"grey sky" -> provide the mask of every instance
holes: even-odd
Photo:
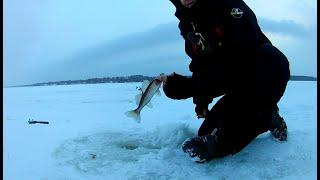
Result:
[[[4,85],[10,85],[25,84],[48,81],[75,79],[82,79],[98,77],[139,74],[153,75],[175,71],[184,74],[188,74],[189,59],[184,53],[183,43],[177,27],[177,20],[174,15],[175,10],[169,0],[161,1],[136,0],[132,1],[116,1],[56,0],[47,1],[39,0],[4,0]],[[272,4],[270,0],[251,1],[246,1],[255,12],[262,30],[266,33],[273,43],[287,55],[290,61],[292,74],[316,76],[316,1],[284,0],[280,2],[272,0],[272,2],[277,3],[277,7],[270,7],[269,11],[265,9],[266,4]]]

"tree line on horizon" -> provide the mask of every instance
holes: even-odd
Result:
[[[81,84],[89,84],[108,83],[122,83],[137,82],[141,82],[145,80],[149,80],[150,81],[154,79],[156,77],[154,76],[134,75],[130,75],[132,76],[113,77],[93,78],[88,79],[84,80],[75,80],[57,81],[51,82],[37,83],[29,85],[22,85],[25,86],[43,86],[58,85],[62,85]],[[292,81],[317,81],[317,78],[309,76],[291,76],[290,79]]]

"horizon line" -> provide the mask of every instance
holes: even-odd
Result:
[[[41,82],[29,84],[19,85],[15,85],[3,86],[3,88],[18,87],[38,86],[36,85],[40,86],[41,84],[58,83],[72,81],[86,81],[96,79],[113,78],[123,78],[135,76],[140,76],[148,78],[153,78],[157,76],[138,75],[128,75],[126,76],[112,76],[100,77],[96,77],[84,79],[78,79],[70,80],[72,79],[67,80],[51,81],[45,82]],[[317,81],[317,77],[305,75],[292,75],[291,74],[289,82],[292,78],[293,77],[297,77],[312,78],[316,80],[314,81]],[[106,81],[105,83],[107,83]]]

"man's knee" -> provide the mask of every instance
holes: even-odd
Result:
[[[192,89],[191,79],[185,76],[179,75],[180,74],[173,73],[167,77],[167,81],[165,85],[163,86],[163,90],[167,97],[174,99],[185,99],[189,98],[193,96]]]

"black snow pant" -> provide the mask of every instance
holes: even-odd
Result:
[[[271,117],[271,113],[283,95],[290,76],[289,64],[287,58],[276,48],[270,44],[263,44],[257,52],[257,58],[255,66],[254,77],[247,83],[243,84],[239,83],[238,87],[229,91],[224,92],[224,88],[217,87],[216,84],[224,84],[220,82],[216,82],[215,78],[205,78],[200,80],[203,85],[203,89],[199,88],[199,78],[182,76],[175,73],[168,77],[166,85],[163,88],[165,93],[169,98],[176,99],[186,99],[203,93],[213,98],[225,94],[212,108],[199,129],[198,134],[200,136],[211,134],[214,129],[216,129],[216,136],[219,142],[219,146],[217,152],[222,152],[217,157],[236,153],[245,147],[260,134],[266,132],[270,129]]]

